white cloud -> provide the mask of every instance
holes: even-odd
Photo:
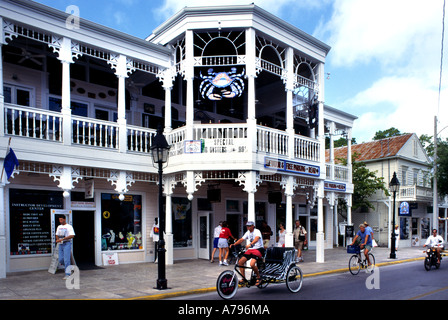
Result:
[[[354,134],[358,142],[370,141],[376,131],[396,127],[402,132],[414,132],[418,135],[425,134],[433,135],[434,117],[437,113],[442,125],[443,119],[448,119],[447,107],[442,107],[448,102],[446,88],[442,86],[440,109],[438,105],[438,87],[439,81],[442,25],[442,1],[431,1],[423,3],[417,0],[384,0],[370,1],[348,0],[336,0],[333,5],[333,12],[330,21],[322,22],[317,28],[315,34],[331,45],[332,49],[328,58],[327,64],[335,68],[343,76],[345,70],[351,70],[351,73],[368,80],[373,74],[367,70],[374,68],[377,78],[363,82],[372,84],[358,92],[351,88],[345,88],[346,91],[353,91],[353,98],[346,100],[337,107],[359,116],[355,123]],[[445,64],[442,85],[445,81],[448,68]]]
[[[376,61],[382,65],[387,66],[391,64],[400,63],[402,59],[408,60],[410,55],[419,54],[421,50],[428,51],[435,47],[425,47],[420,44],[429,42],[427,37],[435,38],[436,44],[440,45],[440,35],[442,28],[442,3],[438,1],[422,2],[418,0],[382,0],[370,1],[348,0],[335,0],[333,7],[333,15],[328,23],[322,24],[315,33],[326,38],[332,48],[331,60],[334,64],[340,66],[351,66],[357,63],[367,63]]]

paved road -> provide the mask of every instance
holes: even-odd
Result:
[[[303,286],[300,292],[295,294],[289,292],[284,284],[271,285],[264,289],[259,289],[255,287],[247,288],[240,288],[232,301],[250,300],[254,301],[279,300],[366,300],[448,300],[448,262],[444,260],[440,269],[428,271],[424,270],[423,261],[418,261],[376,268],[373,273],[366,274],[363,270],[356,277],[348,272],[304,279]],[[215,291],[207,294],[181,297],[182,300],[222,300]]]

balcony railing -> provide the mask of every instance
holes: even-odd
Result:
[[[349,170],[347,166],[335,165],[337,164],[331,164],[327,163],[326,166],[326,177],[327,179],[335,181],[348,182],[350,181],[349,172]]]
[[[412,186],[400,186],[399,195],[399,200],[407,200],[416,201],[419,199],[428,199],[426,200],[432,199],[433,195],[432,189],[415,185],[410,185]]]
[[[253,128],[257,131],[252,134],[247,123],[227,123],[225,124],[194,124],[192,130],[192,139],[187,141],[187,128],[183,127],[172,130],[166,136],[168,142],[171,146],[171,156],[184,155],[187,143],[192,142],[201,149],[189,153],[211,154],[216,153],[245,153],[254,152],[287,158],[290,154],[290,148],[294,148],[293,153],[294,159],[319,162],[320,146],[318,140],[298,135],[292,137],[285,132],[280,130],[258,125]],[[130,125],[120,127],[118,123],[71,115],[71,135],[70,142],[65,144],[70,144],[114,150],[128,151],[140,153],[149,153],[152,136],[156,135],[156,130]],[[62,113],[4,103],[5,128],[5,134],[9,135],[63,143],[64,118]],[[335,176],[344,176],[343,168],[341,172]],[[120,147],[120,143],[125,143],[126,147]],[[290,138],[294,140],[290,146]],[[125,130],[125,134],[119,132]]]

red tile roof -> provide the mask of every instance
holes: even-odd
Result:
[[[360,154],[356,161],[365,161],[384,158],[392,157],[397,155],[397,154],[408,140],[410,139],[413,134],[412,133],[399,136],[358,144],[352,145],[351,149],[352,155],[355,153]],[[334,151],[335,162],[338,163],[338,158],[347,158],[347,147],[342,147],[338,148],[335,148]],[[329,148],[326,151],[326,161],[329,162]]]

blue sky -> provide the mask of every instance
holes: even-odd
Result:
[[[434,135],[434,116],[439,117],[438,131],[448,126],[448,92],[446,84],[448,80],[448,52],[444,52],[441,93],[439,98],[439,82],[441,53],[443,10],[444,0],[423,1],[419,0],[274,0],[223,1],[216,0],[38,0],[38,2],[63,11],[71,4],[79,7],[81,17],[144,39],[160,24],[183,7],[192,6],[254,3],[333,47],[326,60],[325,72],[331,75],[325,82],[325,103],[359,117],[352,132],[358,143],[371,140],[376,131],[396,127],[402,132],[414,132],[418,135],[425,134]],[[448,137],[448,129],[441,131],[441,136]],[[444,47],[448,47],[448,42],[445,38]]]

